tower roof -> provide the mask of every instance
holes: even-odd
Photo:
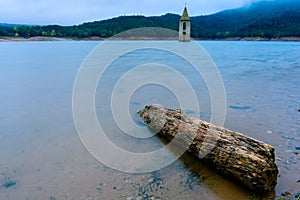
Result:
[[[185,7],[181,18],[180,21],[190,21],[190,19],[188,13],[187,8]]]

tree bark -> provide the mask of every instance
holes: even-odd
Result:
[[[275,189],[277,181],[278,169],[275,160],[275,151],[273,147],[243,134],[220,127],[214,125],[199,119],[183,114],[181,110],[173,110],[153,105],[151,105],[138,112],[142,119],[148,126],[153,131],[170,141],[179,136],[178,134],[183,135],[176,142],[177,147],[185,148],[190,152],[214,168],[218,172],[243,184],[252,190],[261,193],[269,192]]]

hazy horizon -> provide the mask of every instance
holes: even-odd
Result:
[[[175,0],[166,0],[162,2],[146,0],[141,0],[138,4],[130,0],[102,0],[98,1],[94,0],[80,0],[74,1],[68,0],[62,1],[54,0],[50,1],[20,0],[0,0],[0,11],[2,15],[0,19],[0,23],[38,25],[48,25],[52,24],[63,25],[77,25],[86,22],[103,20],[124,15],[160,16],[168,13],[181,14],[185,5],[185,1]],[[190,0],[186,2],[190,16],[209,15],[224,10],[238,8],[257,1],[253,0],[204,0],[200,1],[196,0]]]

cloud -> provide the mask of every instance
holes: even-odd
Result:
[[[159,15],[167,13],[176,13],[181,14],[184,6],[184,1],[180,0],[102,0],[0,0],[0,11],[1,15],[0,22],[16,23],[35,24],[78,24],[87,21],[91,21],[114,17],[121,15]],[[190,15],[194,16],[213,13],[221,10],[239,7],[249,2],[251,0],[188,0],[187,4]]]

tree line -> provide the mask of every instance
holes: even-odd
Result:
[[[269,38],[282,37],[300,37],[300,1],[293,1],[284,4],[276,2],[272,2],[268,1],[264,2],[253,3],[251,6],[238,9],[229,10],[206,16],[191,17],[192,23],[192,28],[191,35],[195,38],[206,38],[213,39],[233,37],[265,37]],[[171,14],[154,17],[136,16],[122,16],[106,20],[84,23],[80,25],[68,26],[51,25],[45,26],[31,25],[33,26],[22,25],[10,26],[0,25],[0,36],[21,37],[27,38],[36,36],[53,37],[85,38],[94,37],[108,38],[127,30],[144,27],[160,27],[178,31],[178,23],[181,15]]]

